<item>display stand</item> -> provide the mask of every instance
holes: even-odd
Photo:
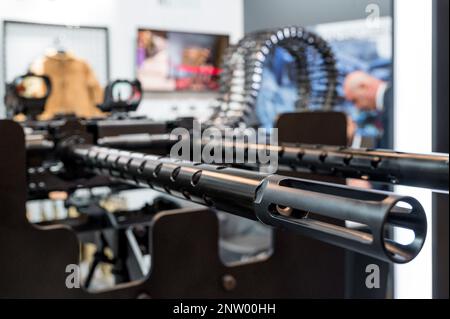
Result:
[[[0,189],[9,191],[0,192],[0,200],[5,208],[1,211],[0,235],[0,286],[7,288],[1,292],[0,297],[117,298],[330,298],[383,298],[386,285],[386,271],[381,271],[381,289],[372,290],[364,286],[365,264],[382,263],[371,258],[361,259],[358,254],[348,255],[348,251],[279,229],[274,230],[272,255],[262,260],[225,265],[220,261],[218,242],[219,237],[217,216],[209,209],[179,209],[157,213],[151,222],[151,252],[152,262],[150,274],[141,281],[122,285],[112,290],[92,294],[83,289],[71,289],[66,286],[67,266],[78,263],[79,243],[75,233],[65,226],[56,225],[50,228],[37,228],[29,223],[25,215],[25,203],[27,196],[24,134],[21,127],[10,121],[0,121],[0,134],[11,138],[0,140],[0,151],[9,150],[10,156],[0,159],[0,173],[6,178],[0,179]],[[126,263],[133,263],[132,246]],[[329,127],[324,121],[317,118],[319,122]],[[340,137],[345,140],[345,135]]]

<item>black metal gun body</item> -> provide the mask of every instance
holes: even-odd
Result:
[[[236,154],[247,154],[251,151],[272,152],[278,155],[278,165],[291,170],[307,170],[322,175],[332,175],[349,178],[354,178],[377,182],[431,189],[442,192],[449,192],[449,156],[442,154],[422,154],[404,153],[387,150],[361,149],[320,145],[314,145],[300,144],[296,145],[288,144],[275,145],[240,143],[221,140],[207,143],[212,147],[216,144],[223,153],[222,158],[225,158],[225,153],[233,153],[233,158],[237,158]],[[179,141],[168,135],[163,136],[159,135],[154,136],[149,135],[136,137],[115,137],[103,140],[98,144],[128,150],[141,150],[147,147],[161,146],[165,144],[169,148]],[[237,163],[244,166],[249,163]]]
[[[285,228],[322,241],[388,261],[402,263],[412,260],[421,249],[426,235],[426,218],[422,207],[415,199],[387,193],[361,190],[349,187],[292,178],[276,175],[267,175],[245,170],[183,161],[85,144],[77,144],[70,141],[63,146],[63,153],[69,166],[83,167],[88,171],[136,186],[147,187],[198,203],[254,220],[259,220],[268,225]],[[415,240],[408,245],[402,245],[387,237],[389,225],[414,230]],[[368,231],[346,227],[348,221],[364,225]]]
[[[116,135],[94,136],[88,124],[79,122],[69,122],[48,133],[53,144],[52,148],[45,140],[38,143],[43,154],[50,152],[53,158],[62,162],[64,179],[55,189],[66,183],[72,190],[80,186],[89,187],[97,185],[128,185],[132,187],[149,187],[194,202],[247,218],[260,221],[271,226],[286,228],[303,235],[391,262],[405,263],[413,259],[421,249],[426,235],[426,218],[422,206],[413,198],[381,192],[363,190],[350,187],[278,175],[268,175],[249,170],[211,165],[149,155],[155,146],[167,149],[179,142],[164,131],[155,135],[148,134],[146,139],[143,135],[123,134],[129,130],[122,130]],[[306,168],[321,173],[340,174],[347,177],[364,178],[363,173],[374,179],[391,182],[394,176],[400,183],[411,183],[409,178],[397,160],[408,160],[409,155],[387,152],[367,152],[342,148],[321,147],[304,145],[298,146],[289,145],[277,146],[262,144],[234,143],[222,141],[222,151],[272,151],[276,153],[280,164],[291,167]],[[406,167],[412,171],[419,164],[433,171],[437,162],[442,172],[448,171],[448,157],[422,157],[418,155],[417,161]],[[415,232],[415,239],[407,245],[400,244],[388,236],[392,227],[406,228]],[[102,147],[94,144],[114,145],[136,151],[130,152],[122,149]],[[29,182],[34,177],[39,183],[39,175],[29,173]],[[357,228],[348,227],[348,222],[357,223]],[[52,178],[59,177],[59,173],[48,173]]]
[[[25,133],[27,153],[28,181],[28,199],[46,199],[51,191],[64,191],[71,192],[77,189],[80,184],[88,188],[111,185],[109,179],[102,177],[98,177],[86,179],[75,175],[69,176],[63,172],[64,168],[57,153],[57,145],[63,140],[73,135],[83,135],[87,141],[94,143],[106,139],[119,139],[123,141],[124,136],[134,144],[137,136],[145,135],[150,136],[162,136],[156,142],[141,144],[137,147],[140,151],[159,155],[166,154],[170,151],[170,146],[162,138],[176,127],[183,127],[189,129],[193,119],[182,119],[165,122],[158,122],[146,119],[136,119],[130,118],[122,120],[106,119],[94,119],[84,120],[67,118],[49,121],[30,121],[22,124]]]
[[[427,188],[439,191],[448,192],[449,172],[449,155],[437,154],[422,154],[404,153],[386,150],[360,149],[315,145],[284,145],[280,146],[238,145],[233,148],[261,148],[273,151],[279,154],[278,159],[278,164],[294,169],[304,168],[320,174],[326,174],[386,183],[416,187]]]

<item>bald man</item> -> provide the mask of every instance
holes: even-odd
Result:
[[[353,102],[358,109],[366,111],[378,111],[382,112],[381,120],[382,120],[385,131],[382,138],[379,142],[379,147],[388,148],[392,148],[393,112],[393,100],[392,91],[388,83],[378,79],[362,71],[356,71],[347,75],[347,76],[344,82],[344,93],[347,100]]]
[[[348,74],[344,82],[344,92],[346,99],[354,103],[356,107],[362,110],[372,111],[376,110],[380,111],[384,109],[385,99],[385,95],[388,88],[387,83],[376,78],[362,71],[356,71]]]

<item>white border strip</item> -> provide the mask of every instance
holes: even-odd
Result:
[[[432,0],[395,0],[395,64],[394,68],[395,112],[395,149],[401,151],[428,153],[432,152]],[[422,251],[414,261],[406,265],[395,266],[395,298],[432,298],[432,257],[431,244],[432,205],[431,192],[426,190],[397,187],[395,191],[416,197],[425,208],[428,220],[428,229],[427,240]],[[404,237],[402,233],[397,233],[396,237]]]

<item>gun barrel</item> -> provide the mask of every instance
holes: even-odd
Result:
[[[293,168],[300,167],[312,169],[318,172],[352,178],[356,178],[379,182],[432,189],[448,193],[449,173],[449,155],[437,154],[421,154],[405,153],[383,150],[356,149],[340,147],[306,145],[292,146],[286,145],[277,147],[276,151],[279,155],[279,163]]]
[[[336,175],[349,178],[354,178],[397,185],[425,188],[448,193],[449,189],[449,156],[442,154],[422,154],[404,153],[387,150],[356,149],[343,147],[301,144],[297,145],[290,144],[274,145],[243,143],[220,140],[206,143],[211,146],[217,145],[221,148],[223,153],[232,153],[235,159],[237,154],[246,154],[250,151],[270,151],[278,154],[278,163],[284,167],[291,170],[304,169],[311,170],[319,174]],[[144,135],[137,137],[117,137],[102,140],[100,144],[104,146],[123,148],[130,150],[136,150],[160,146],[172,147],[178,140],[168,135]]]
[[[105,175],[123,182],[142,187],[147,187],[240,216],[259,221],[271,226],[284,228],[306,236],[390,262],[403,263],[411,261],[420,252],[426,236],[427,223],[424,211],[419,202],[413,198],[394,195],[390,193],[362,190],[350,187],[287,177],[276,175],[268,175],[245,170],[183,161],[108,148],[89,145],[66,145],[63,149],[67,159],[73,163],[97,174]],[[412,230],[415,235],[414,241],[406,244],[397,242],[389,236],[391,227],[397,227]],[[349,227],[348,222],[357,223],[360,227]]]

